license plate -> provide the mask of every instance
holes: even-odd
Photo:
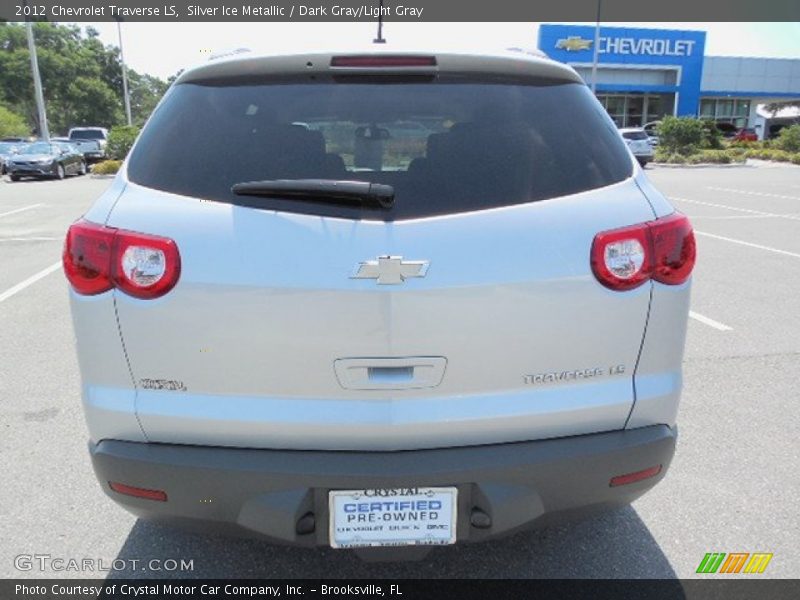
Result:
[[[418,488],[401,488],[334,491],[329,492],[329,536],[331,547],[336,548],[375,547],[454,544],[456,540],[457,487],[422,487]]]

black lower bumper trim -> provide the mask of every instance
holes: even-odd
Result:
[[[203,529],[232,529],[241,533],[264,536],[279,542],[311,546],[328,544],[328,494],[329,490],[438,486],[458,486],[458,541],[477,541],[585,511],[625,505],[645,492],[663,477],[674,454],[677,431],[664,425],[538,441],[414,451],[382,452],[267,450],[140,443],[108,440],[90,445],[94,470],[107,494],[135,514],[150,519],[202,525]],[[150,490],[164,490],[168,501],[160,502],[123,495],[110,490],[109,481]],[[657,476],[628,485],[611,487],[608,482],[615,476],[640,471],[656,465],[663,465]],[[475,509],[489,517],[481,520],[483,527],[476,527],[470,520]],[[308,515],[313,515],[316,528],[308,530]],[[298,528],[298,522],[305,517],[306,526]]]

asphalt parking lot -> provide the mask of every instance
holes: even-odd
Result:
[[[59,268],[64,231],[110,183],[110,179],[72,178],[62,181],[0,183],[0,457],[4,470],[0,497],[0,577],[87,577],[91,572],[16,569],[16,555],[103,560],[192,559],[192,572],[145,571],[129,562],[115,576],[258,577],[476,577],[480,578],[579,577],[690,578],[706,552],[769,552],[775,555],[762,577],[797,577],[800,573],[800,409],[800,166],[752,167],[687,169],[648,168],[649,177],[693,220],[699,246],[685,364],[685,388],[679,417],[680,435],[677,455],[664,482],[628,508],[568,526],[544,529],[480,545],[442,548],[418,563],[366,564],[344,551],[279,548],[257,541],[204,536],[137,521],[105,497],[95,481],[86,451],[87,434],[80,407],[80,387],[65,280]]]

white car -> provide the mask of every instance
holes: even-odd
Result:
[[[580,75],[568,66],[531,54],[397,53],[385,48],[352,54],[236,55],[183,71],[153,114],[110,188],[69,231],[64,252],[94,470],[109,497],[141,517],[218,529],[226,527],[287,544],[420,554],[436,545],[478,541],[579,513],[627,504],[663,479],[675,451],[676,419],[695,245],[691,226],[649,182]],[[406,132],[408,122],[424,123],[431,133]]]
[[[75,143],[78,148],[82,151],[86,160],[93,161],[103,160],[108,155],[106,150],[109,132],[106,128],[100,127],[74,127],[69,130],[68,139],[71,143]],[[96,142],[96,146],[92,145]]]
[[[651,144],[655,149],[659,144],[658,126],[660,125],[661,121],[659,120],[646,123],[643,127],[644,131],[648,136]]]
[[[634,156],[642,167],[653,160],[654,156],[654,150],[650,136],[646,132],[643,128],[621,128],[619,131]]]

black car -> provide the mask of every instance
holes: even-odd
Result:
[[[23,177],[33,177],[38,178],[49,177],[61,179],[68,175],[84,175],[87,171],[86,162],[82,154],[70,144],[58,142],[37,142],[29,145],[20,153],[13,156],[7,163],[6,168],[12,181],[17,181]]]
[[[26,144],[9,142],[0,141],[0,175],[6,174],[6,162],[14,155],[21,151]]]
[[[715,123],[716,127],[721,133],[723,138],[729,139],[735,137],[740,128],[735,125],[731,124],[733,123],[722,122]]]

